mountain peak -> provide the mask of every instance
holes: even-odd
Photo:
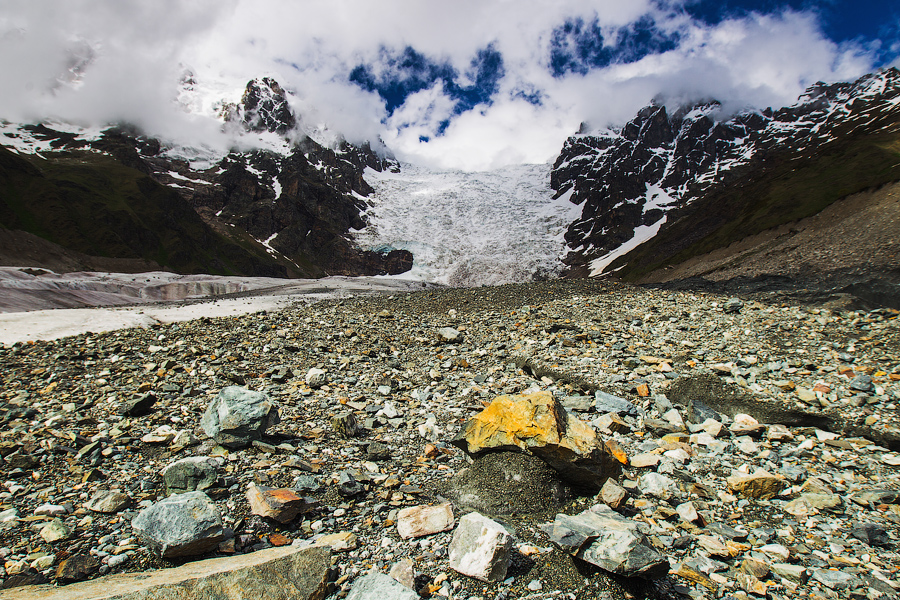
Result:
[[[224,119],[227,123],[239,123],[248,131],[258,133],[269,132],[284,136],[296,128],[297,124],[297,118],[288,100],[288,94],[276,80],[270,77],[263,77],[249,81],[242,96],[240,103],[229,103],[224,105],[221,112]]]

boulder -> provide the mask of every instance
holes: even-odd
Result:
[[[214,503],[202,492],[190,492],[183,494],[177,494],[164,499],[141,511],[132,521],[132,527],[135,533],[154,553],[163,558],[169,558],[202,554],[211,550],[228,537],[222,525],[221,517]]]
[[[214,458],[203,456],[196,456],[179,460],[166,466],[161,472],[166,490],[168,495],[184,493],[195,491],[203,491],[213,486],[216,482],[218,461]]]
[[[127,600],[230,600],[234,598],[263,598],[267,600],[321,600],[326,597],[331,566],[330,552],[327,548],[316,546],[301,548],[287,546],[263,550],[237,556],[191,562],[179,567],[147,572],[117,574],[89,581],[58,587],[50,585],[30,586],[7,591],[3,595],[4,600],[68,600],[74,598],[82,599]],[[94,570],[99,567],[99,562],[90,557],[96,564]]]
[[[279,415],[274,403],[264,393],[237,386],[230,386],[223,389],[208,407],[201,420],[201,425],[205,433],[221,445],[230,448],[239,448],[249,446],[254,439],[260,439],[265,429],[279,422]]]
[[[542,391],[518,396],[499,396],[486,408],[467,422],[453,443],[471,455],[478,456],[488,451],[505,450],[517,450],[537,456],[574,484],[587,489],[598,490],[607,478],[616,476],[620,468],[618,461],[611,455],[590,425],[570,415],[550,393]]]
[[[508,531],[500,524],[478,513],[470,513],[461,518],[449,546],[449,566],[460,573],[484,581],[501,581],[505,579],[509,563],[512,538]]]
[[[638,577],[649,580],[665,577],[669,570],[669,564],[666,558],[653,547],[636,522],[621,516],[605,505],[598,504],[583,512],[573,516],[558,513],[552,527],[551,540],[576,557],[586,561],[614,574],[629,577]]]

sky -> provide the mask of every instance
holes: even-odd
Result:
[[[583,124],[595,129],[622,125],[653,99],[672,105],[713,98],[723,103],[723,112],[789,105],[812,83],[851,80],[879,68],[900,64],[900,3],[892,0],[460,0],[448,3],[429,0],[153,0],[4,0],[0,14],[0,119],[15,121],[59,120],[87,125],[127,121],[168,142],[216,147],[230,143],[215,116],[223,101],[237,101],[250,78],[274,77],[291,95],[304,126],[339,132],[352,142],[380,139],[403,161],[439,168],[479,170],[552,160],[565,140]],[[193,91],[183,91],[183,80],[189,71],[195,84]]]

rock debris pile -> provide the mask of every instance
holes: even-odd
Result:
[[[501,600],[505,598],[893,598],[900,594],[900,414],[900,322],[896,311],[789,305],[766,296],[738,299],[709,294],[645,290],[608,282],[563,280],[492,288],[455,289],[325,302],[280,311],[20,344],[0,350],[2,369],[0,536],[3,598],[62,598],[76,588],[88,598],[116,589],[116,598],[187,597],[201,588],[209,598],[228,597],[230,585],[263,597]]]

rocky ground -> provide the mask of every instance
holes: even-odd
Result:
[[[898,596],[900,497],[900,320],[893,310],[853,311],[846,305],[798,305],[767,293],[739,299],[698,292],[651,290],[589,280],[562,280],[524,285],[444,290],[328,301],[289,309],[14,345],[0,350],[2,389],[0,556],[5,560],[4,588],[47,581],[63,584],[115,572],[154,570],[190,560],[319,542],[333,547],[333,598],[347,596],[369,571],[392,572],[423,597],[473,599],[530,598],[882,598]],[[598,433],[603,449],[624,464],[599,493],[589,481],[563,480],[533,456],[504,452],[473,459],[450,441],[497,396],[547,391]],[[188,481],[211,499],[225,529],[211,548],[198,556],[165,558],[146,534],[147,516],[177,485],[160,474],[165,467],[187,457],[209,457]],[[638,577],[612,574],[572,555],[548,523],[591,509],[608,520],[623,516],[646,536],[648,547],[668,560],[668,568]],[[451,568],[452,527],[473,508],[499,522],[512,537],[508,568],[499,581],[480,581]],[[223,389],[234,385],[263,392],[280,414],[250,446],[225,448],[209,438],[200,420]],[[453,519],[438,533],[408,535],[410,509],[447,503]]]

